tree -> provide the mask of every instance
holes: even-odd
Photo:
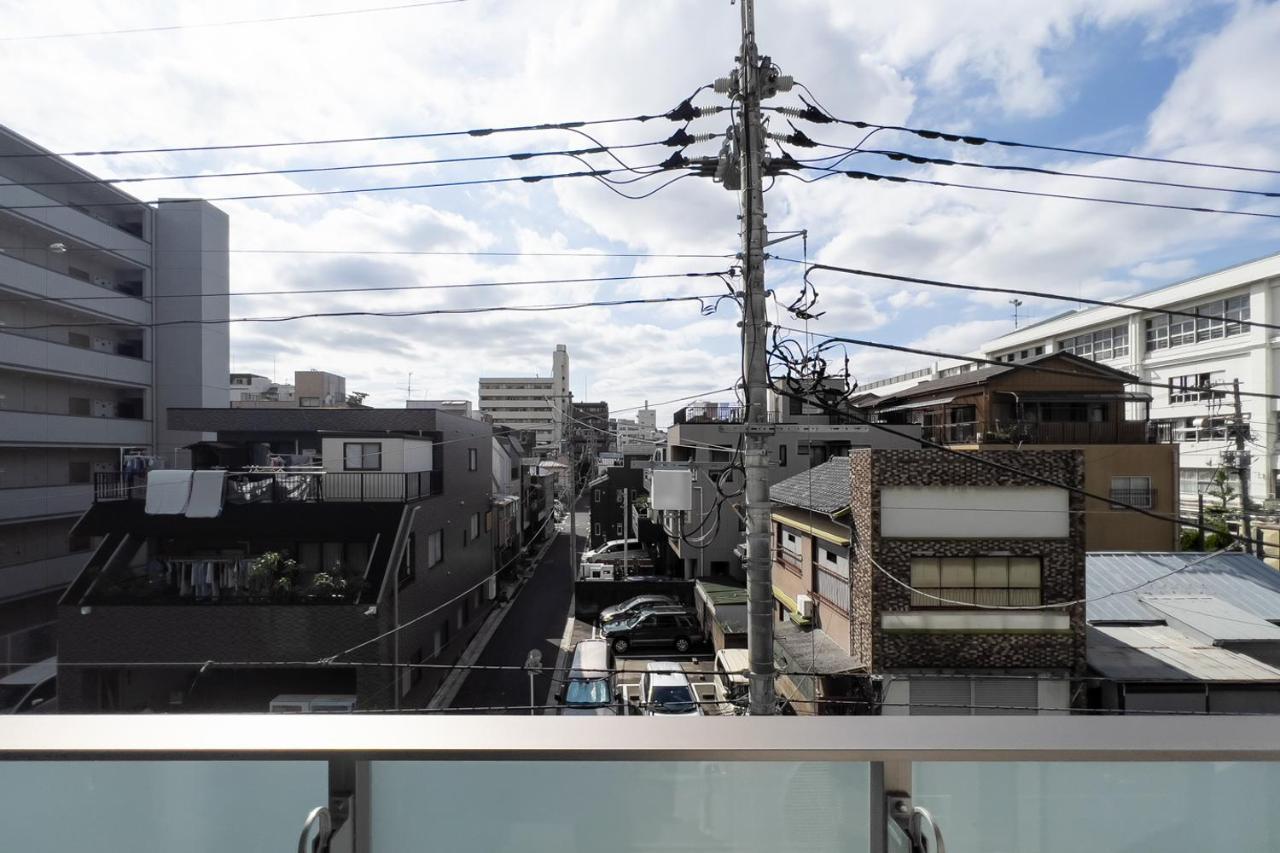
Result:
[[[346,400],[348,406],[353,407],[363,407],[363,402],[368,396],[367,392],[353,392],[348,394]]]
[[[1184,531],[1181,544],[1184,549],[1201,548],[1215,551],[1229,547],[1235,540],[1235,536],[1229,531],[1227,520],[1230,502],[1236,497],[1236,491],[1232,485],[1228,470],[1223,466],[1215,470],[1212,480],[1205,488],[1206,505],[1204,511],[1204,524],[1211,532],[1201,530],[1194,531],[1190,530]]]

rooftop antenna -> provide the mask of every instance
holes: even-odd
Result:
[[[1007,301],[1013,306],[1013,319],[1015,330],[1017,330],[1019,324],[1018,313],[1018,309],[1024,302],[1018,298],[1014,298]]]

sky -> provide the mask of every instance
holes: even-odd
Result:
[[[277,142],[404,134],[664,113],[732,67],[738,43],[738,8],[725,0],[481,0],[271,23],[199,27],[233,20],[390,6],[385,0],[194,3],[0,0],[0,122],[56,151]],[[907,4],[821,0],[757,0],[759,48],[838,117],[1062,146],[1278,169],[1280,4],[1199,0],[924,0]],[[731,258],[548,257],[545,253],[731,255],[739,244],[736,195],[695,176],[660,189],[664,175],[613,186],[588,178],[215,203],[231,216],[231,291],[288,290],[286,295],[233,297],[232,317],[339,311],[525,306],[725,293],[720,279],[684,275],[728,270]],[[807,231],[770,249],[780,255],[900,274],[1100,298],[1129,295],[1280,250],[1280,220],[1132,207],[893,183],[834,178],[812,183],[781,177],[764,196],[772,232]],[[706,315],[697,302],[425,317],[318,318],[283,324],[235,323],[231,335],[233,369],[289,379],[296,368],[340,372],[372,405],[400,407],[410,387],[414,398],[475,398],[479,375],[548,375],[555,344],[568,344],[575,398],[607,401],[615,411],[694,394],[725,401],[739,369],[737,316],[728,300]],[[660,119],[559,131],[329,145],[76,158],[102,177],[149,177],[389,163],[661,142],[680,126]],[[962,353],[1013,329],[1012,309],[1003,295],[961,294],[815,271],[819,317],[810,330]],[[140,198],[209,197],[510,178],[582,169],[574,158],[553,156],[298,174],[168,180],[127,185]],[[1278,190],[1277,176],[938,142],[886,130],[865,145],[931,156],[1237,188]],[[903,166],[872,154],[857,154],[845,168],[983,185],[1187,205],[1280,212],[1280,201],[1232,194],[937,166]],[[864,383],[928,362],[875,348],[849,348],[851,372]],[[620,276],[673,276],[640,280],[404,291],[371,288]],[[765,280],[784,307],[800,292],[801,267],[772,260]],[[798,124],[816,142],[853,147],[863,134],[850,126]],[[675,149],[658,145],[614,151],[626,166],[657,165]],[[171,25],[186,29],[46,39],[31,36]],[[1022,322],[1059,314],[1062,302],[1026,299]],[[689,132],[724,134],[728,114],[695,120]],[[770,100],[769,106],[801,106],[799,89]],[[719,139],[689,147],[688,156],[714,156]],[[622,167],[605,153],[588,157],[594,168]],[[694,102],[713,107],[724,99],[705,89]],[[769,130],[790,133],[784,117],[774,114]],[[658,423],[668,423],[675,405],[662,405]]]

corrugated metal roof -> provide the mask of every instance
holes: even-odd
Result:
[[[1108,597],[1087,603],[1088,622],[1161,622],[1161,616],[1142,603],[1141,596],[1164,595],[1209,595],[1265,620],[1280,621],[1280,573],[1250,555],[1239,553],[1228,553],[1210,556],[1198,553],[1094,552],[1086,556],[1086,598]]]
[[[1214,596],[1168,595],[1141,596],[1143,603],[1164,615],[1170,625],[1194,637],[1215,643],[1230,642],[1280,641],[1280,627]]]
[[[1090,667],[1107,677],[1122,681],[1280,682],[1280,670],[1242,654],[1214,646],[1200,643],[1170,627],[1161,625],[1137,626],[1089,626],[1087,636],[1087,657]]]

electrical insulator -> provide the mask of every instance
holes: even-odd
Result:
[[[736,90],[738,73],[735,71],[728,77],[717,78],[713,85],[716,93],[727,94]]]

